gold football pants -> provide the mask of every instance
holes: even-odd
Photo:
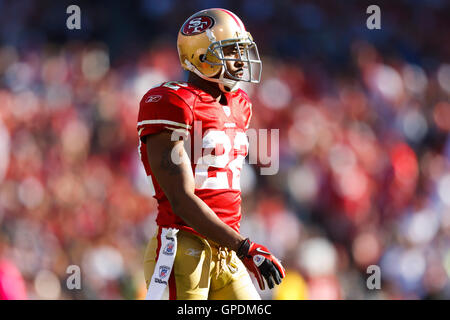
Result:
[[[176,232],[168,234],[166,228],[158,227],[154,236],[149,242],[146,249],[144,261],[144,273],[148,291],[148,295],[160,291],[161,294],[156,294],[157,299],[200,300],[259,300],[259,296],[244,265],[234,251],[225,248],[185,230],[170,229]]]

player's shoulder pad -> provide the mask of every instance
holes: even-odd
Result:
[[[187,82],[177,81],[169,81],[161,84],[161,85],[152,88],[142,97],[141,103],[156,102],[166,97],[177,97],[180,102],[183,102],[191,108],[197,96],[193,89]]]
[[[244,99],[249,103],[251,103],[250,98],[247,93],[248,92],[243,91],[245,90],[239,89],[235,91],[237,92],[236,93]]]
[[[242,99],[244,99],[247,103],[251,104],[251,101],[248,95],[244,90],[240,89],[239,88],[236,92],[236,96],[237,95]]]

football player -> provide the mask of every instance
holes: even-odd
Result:
[[[148,288],[147,299],[260,299],[246,268],[255,276],[261,289],[280,284],[285,274],[284,268],[266,247],[253,242],[239,233],[241,213],[240,171],[248,151],[248,140],[245,133],[248,128],[252,112],[251,103],[246,93],[239,88],[239,82],[259,83],[261,74],[261,64],[256,44],[240,19],[230,11],[222,9],[207,9],[194,14],[185,21],[178,34],[177,47],[182,67],[190,72],[188,82],[170,81],[149,90],[141,100],[137,128],[140,140],[140,154],[147,174],[151,179],[155,189],[155,197],[158,201],[157,232],[149,242],[145,255],[144,267],[146,283]]]

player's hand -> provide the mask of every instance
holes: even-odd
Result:
[[[265,290],[264,278],[271,290],[276,284],[279,285],[285,276],[285,270],[277,258],[272,255],[266,247],[252,242],[247,238],[242,243],[237,253],[238,257],[242,260],[247,269],[255,275],[261,290]]]

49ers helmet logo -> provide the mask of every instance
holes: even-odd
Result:
[[[200,16],[187,20],[189,21],[186,21],[181,30],[184,35],[196,35],[201,33],[210,28],[214,25],[214,21],[212,17],[206,16]]]

